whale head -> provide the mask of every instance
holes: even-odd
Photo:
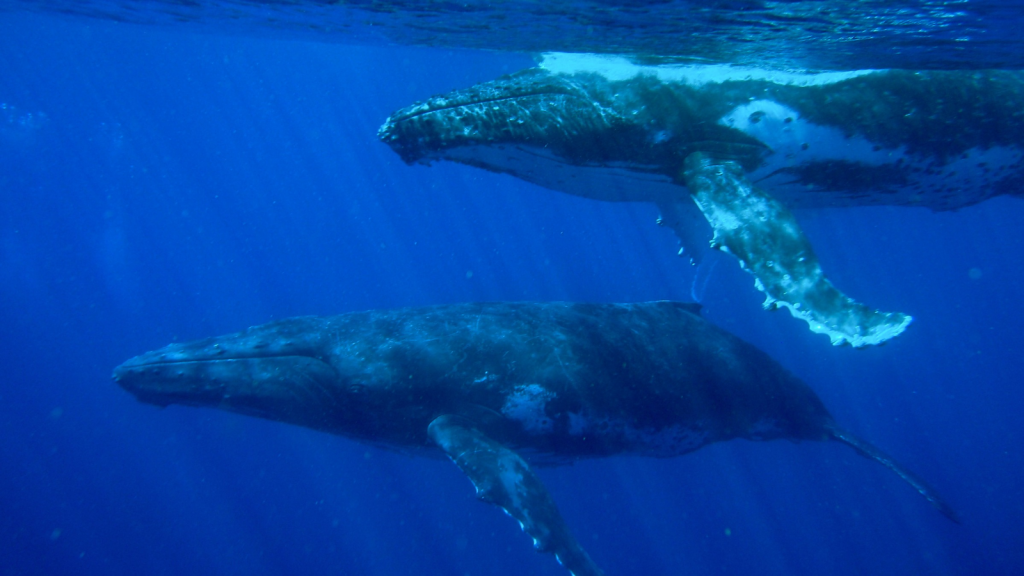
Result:
[[[736,130],[707,121],[693,104],[686,86],[667,86],[653,77],[639,76],[626,81],[612,80],[598,73],[555,73],[543,68],[534,68],[431,98],[392,113],[379,130],[378,137],[409,164],[428,164],[438,160],[448,160],[506,174],[549,188],[588,198],[616,201],[655,201],[678,196],[683,159],[696,151],[713,152],[720,158],[733,159],[750,168],[758,164],[769,150],[760,142]]]
[[[210,407],[317,428],[328,427],[337,420],[345,405],[338,370],[332,365],[330,352],[324,342],[321,318],[306,317],[284,320],[256,327],[234,334],[186,343],[178,343],[134,357],[114,369],[113,380],[141,401],[162,406],[173,404]]]
[[[452,160],[494,169],[501,169],[500,160],[481,157],[484,148],[520,147],[547,150],[549,154],[570,157],[579,151],[578,142],[588,134],[603,135],[619,130],[629,130],[629,124],[580,84],[567,77],[557,76],[540,69],[528,69],[517,73],[434,97],[399,110],[390,116],[379,130],[377,137],[394,149],[406,163],[428,163],[440,159]]]

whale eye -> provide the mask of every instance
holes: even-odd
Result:
[[[760,122],[764,117],[766,113],[763,111],[757,111],[750,114],[748,120],[751,124],[755,124]]]

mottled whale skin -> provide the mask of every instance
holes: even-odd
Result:
[[[708,223],[715,235],[710,245],[737,257],[767,295],[766,307],[785,307],[835,344],[877,345],[903,332],[912,319],[901,313],[882,313],[851,300],[831,285],[789,209],[834,206],[897,205],[953,210],[999,195],[1024,193],[1024,71],[927,71],[877,70],[807,74],[717,66],[637,66],[617,57],[549,54],[538,67],[430,99],[395,112],[380,129],[379,136],[409,164],[448,160],[509,174],[554,190],[599,200],[655,202],[662,211],[661,222],[677,232],[686,254],[697,262],[708,246]]]
[[[213,407],[295,424],[398,450],[446,455],[470,478],[482,500],[496,504],[520,522],[539,550],[552,553],[574,575],[602,574],[569,532],[552,499],[527,462],[550,464],[622,453],[666,457],[688,453],[713,442],[735,439],[839,440],[896,472],[950,519],[957,517],[931,487],[872,446],[841,429],[812,390],[762,352],[701,318],[696,305],[670,301],[630,304],[534,303],[481,303],[354,313],[331,317],[303,317],[274,322],[231,335],[170,346],[135,357],[115,369],[113,379],[143,402]]]

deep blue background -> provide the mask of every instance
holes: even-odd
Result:
[[[176,341],[216,335],[287,316],[477,300],[689,300],[691,277],[652,206],[602,204],[544,190],[513,179],[453,164],[408,168],[374,134],[388,113],[419,99],[531,65],[525,55],[307,43],[4,13],[0,21],[0,209],[0,574],[564,574],[552,558],[532,552],[528,538],[496,509],[474,501],[470,483],[447,461],[408,458],[295,427],[208,410],[143,406],[108,380],[113,366],[136,354]],[[891,473],[835,443],[731,442],[671,460],[616,458],[539,471],[576,534],[608,574],[1024,574],[1024,397],[1021,329],[1024,325],[1024,200],[1001,198],[952,214],[902,208],[826,210],[798,214],[834,283],[864,302],[917,317],[908,332],[882,348],[834,348],[784,313],[763,313],[751,277],[724,259],[707,286],[705,317],[758,345],[811,384],[842,424],[882,447],[935,485],[964,517],[963,527],[946,521]]]

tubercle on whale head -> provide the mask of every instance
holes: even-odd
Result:
[[[392,114],[390,120],[400,122],[430,112],[483,103],[495,102],[533,96],[561,94],[584,96],[581,92],[571,84],[541,69],[531,68],[462,89],[458,89],[441,95],[433,96],[424,101],[406,107]]]
[[[324,322],[322,318],[308,317],[291,319],[255,327],[235,334],[186,343],[174,344],[134,357],[114,369],[113,380],[141,401],[160,406],[175,404],[213,407],[275,420],[297,423],[313,427],[317,421],[325,421],[341,407],[339,376],[322,344],[316,337],[322,330],[314,329]]]

